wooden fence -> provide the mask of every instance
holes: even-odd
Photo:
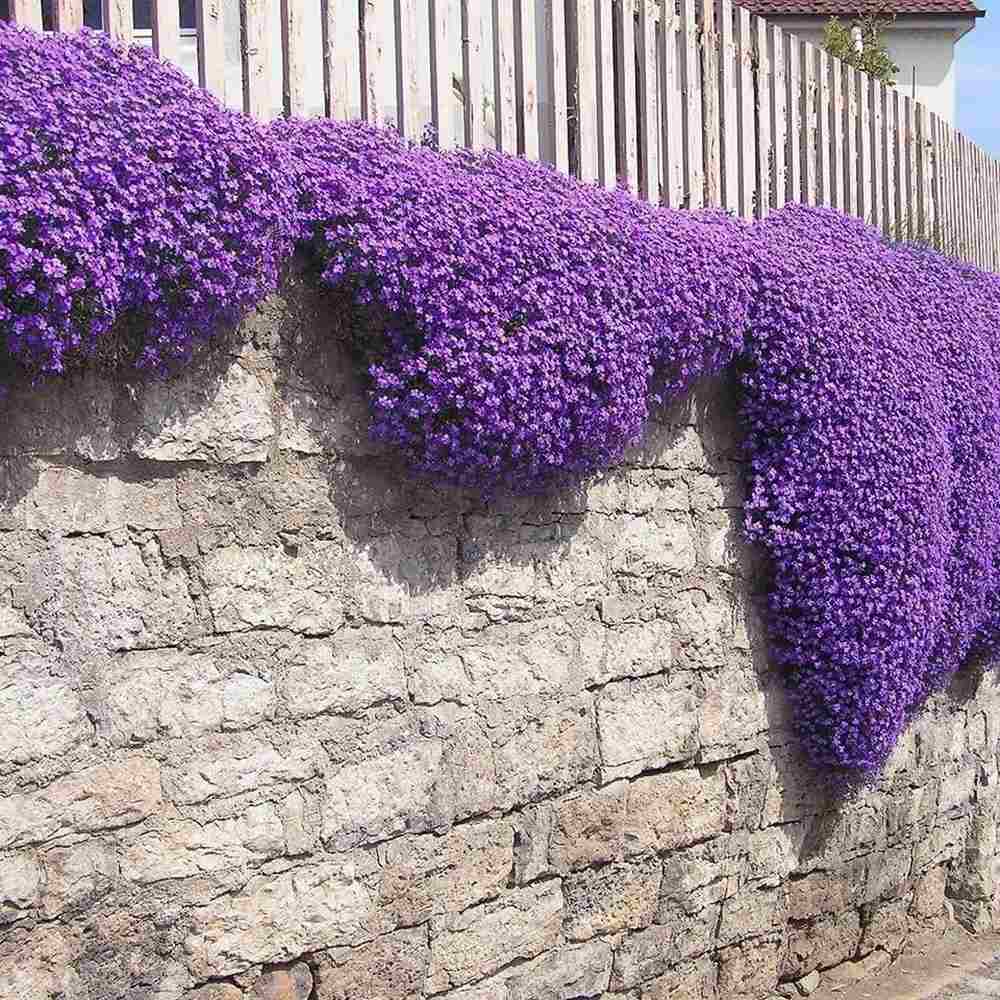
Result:
[[[564,173],[610,186],[620,180],[639,197],[676,207],[720,206],[748,218],[759,218],[791,201],[828,205],[871,222],[895,238],[924,241],[981,266],[1000,272],[1000,163],[927,108],[726,0],[524,0],[196,0],[196,77],[201,86],[262,119],[275,112],[275,80],[280,81],[280,114],[307,114],[309,76],[320,81],[319,112],[338,118],[392,119],[406,136],[418,140],[430,125],[441,146],[488,147],[551,162]],[[162,58],[178,61],[181,47],[177,0],[135,0],[151,4],[151,45]],[[103,27],[115,38],[132,41],[132,0],[102,0]],[[82,0],[52,0],[52,28],[72,32],[82,23]],[[42,0],[8,0],[12,20],[40,29]],[[240,54],[234,75],[227,71],[226,18],[228,3],[236,10]],[[238,78],[241,94],[225,93]],[[318,18],[317,39],[306,21]]]

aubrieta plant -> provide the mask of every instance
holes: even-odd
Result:
[[[613,465],[641,433],[652,409],[733,362],[741,371],[750,492],[745,511],[745,533],[770,556],[769,627],[773,657],[786,673],[805,749],[822,766],[871,772],[881,767],[912,713],[972,655],[995,650],[1000,627],[1000,279],[923,249],[892,246],[862,223],[828,210],[791,206],[752,226],[717,212],[679,213],[571,180],[547,167],[493,153],[439,152],[363,123],[280,121],[263,127],[226,110],[143,50],[119,50],[97,34],[44,38],[0,25],[0,319],[9,355],[36,376],[104,360],[164,371],[270,291],[295,245],[313,257],[324,282],[350,297],[365,315],[356,344],[367,368],[373,436],[395,446],[417,474],[490,493],[542,491]]]
[[[388,319],[370,374],[373,437],[397,445],[418,472],[489,493],[500,489],[534,491],[605,468],[641,435],[652,402],[686,389],[694,378],[720,369],[741,346],[750,298],[748,227],[722,214],[694,214],[657,210],[623,193],[580,184],[543,165],[495,153],[439,152],[402,143],[394,133],[359,124],[315,120],[278,122],[269,129],[298,169],[299,233],[319,254],[326,283],[349,287],[359,304],[378,307]]]
[[[244,116],[227,111],[179,72],[141,47],[118,48],[96,32],[46,37],[0,23],[0,320],[9,354],[35,374],[59,373],[76,364],[125,353],[130,364],[160,370],[189,355],[193,344],[236,318],[276,286],[279,265],[292,247],[285,227],[284,174],[263,131]],[[125,344],[119,333],[126,324],[130,333]]]

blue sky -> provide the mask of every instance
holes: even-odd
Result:
[[[979,19],[975,28],[958,43],[956,63],[957,97],[957,125],[967,136],[995,155],[1000,156],[1000,0],[979,0],[978,6],[987,11],[986,17]]]

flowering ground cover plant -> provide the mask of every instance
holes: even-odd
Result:
[[[0,25],[0,322],[8,355],[33,374],[57,373],[98,359],[162,370],[269,292],[296,243],[318,262],[321,277],[376,319],[357,331],[369,378],[373,435],[396,446],[414,471],[482,491],[537,491],[609,466],[640,434],[652,408],[734,361],[742,373],[750,493],[745,512],[746,534],[770,555],[769,627],[774,658],[785,668],[803,742],[814,762],[868,772],[880,767],[915,708],[974,652],[995,650],[1000,629],[1000,280],[926,250],[892,246],[865,225],[828,210],[792,206],[752,226],[718,213],[677,213],[567,179],[546,167],[495,154],[439,153],[362,123],[280,122],[264,127],[229,112],[141,50],[118,50],[96,33],[46,38]]]
[[[399,446],[415,470],[455,483],[485,489],[535,490],[609,466],[641,435],[652,402],[687,388],[697,376],[719,370],[741,347],[750,297],[748,227],[722,214],[695,215],[654,209],[622,192],[582,185],[545,166],[493,153],[440,152],[407,146],[392,132],[358,124],[313,120],[276,123],[270,130],[296,166],[300,234],[319,254],[326,283],[349,287],[360,303],[377,305],[388,319],[371,371],[372,435]]]
[[[263,133],[252,121],[223,109],[176,70],[141,48],[118,49],[97,32],[45,37],[0,23],[0,319],[9,353],[34,373],[60,372],[76,363],[125,353],[141,366],[157,368],[188,356],[193,343],[234,318],[275,286],[279,262],[291,248],[283,228],[282,174]],[[129,343],[119,335],[128,321]]]

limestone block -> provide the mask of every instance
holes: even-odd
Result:
[[[112,763],[96,765],[55,781],[51,784],[35,791],[13,794],[0,800],[0,849],[44,842],[62,833],[88,833],[133,824],[152,814],[161,804],[160,769],[158,762],[142,757],[131,757]]]
[[[867,875],[867,864],[862,860],[856,860],[831,871],[820,871],[789,882],[787,889],[788,915],[793,920],[805,920],[824,913],[838,914],[847,911],[863,900]]]
[[[247,736],[242,738],[212,737],[193,750],[190,758],[166,769],[163,775],[163,790],[174,803],[190,805],[205,802],[214,798],[231,796],[277,784],[307,780],[320,772],[321,751],[313,741],[305,738],[292,739],[278,748],[256,737]]]
[[[99,680],[100,732],[118,746],[142,743],[161,737],[188,739],[216,731],[250,728],[275,715],[276,703],[274,684],[268,679],[240,672],[225,677],[209,655],[169,650],[146,650],[127,654],[102,671]]]
[[[31,562],[21,597],[30,621],[36,616],[64,643],[73,642],[107,651],[117,651],[174,645],[200,630],[184,569],[165,566],[155,539],[140,544],[115,544],[110,538],[84,536],[55,539],[42,558]]]
[[[823,976],[824,987],[833,990],[841,990],[848,986],[876,976],[886,969],[892,963],[892,957],[881,951],[874,951],[860,960],[845,962],[825,972]]]
[[[465,642],[457,643],[451,633],[417,649],[412,657],[411,683],[415,701],[431,705],[444,700],[470,705],[524,698],[555,698],[581,692],[587,679],[580,635],[563,621],[501,624],[482,630]]]
[[[281,548],[253,549],[232,545],[213,550],[205,559],[201,570],[216,632],[236,632],[254,628],[282,628],[309,635],[335,632],[343,623],[343,604],[338,583],[341,552],[337,542],[314,542],[302,550],[290,553]]]
[[[509,1000],[576,1000],[580,998],[600,996],[608,987],[612,963],[612,949],[606,941],[597,940],[577,945],[567,945],[547,952],[524,964],[518,965],[506,980]]]
[[[537,879],[553,872],[549,861],[552,832],[555,821],[553,805],[546,802],[535,806],[526,807],[511,817],[514,840],[513,848],[515,884],[520,885]]]
[[[454,537],[430,535],[425,530],[418,538],[408,538],[402,532],[365,536],[350,544],[345,554],[343,583],[345,600],[354,615],[375,623],[406,623],[458,612],[459,594],[456,585],[456,541]]]
[[[718,996],[733,1000],[745,998],[753,1000],[768,993],[777,984],[780,955],[780,942],[768,940],[754,940],[723,949],[719,953],[718,984]]]
[[[559,938],[563,909],[563,896],[558,880],[553,880],[513,890],[497,899],[433,921],[431,929],[431,962],[425,989],[428,993],[440,992],[452,986],[460,986],[493,973],[518,959],[530,959],[555,946]]]
[[[624,990],[662,978],[659,991],[670,997],[668,989],[671,983],[684,982],[687,978],[683,971],[674,976],[674,970],[684,970],[686,960],[706,954],[715,944],[715,933],[719,918],[719,906],[710,906],[693,915],[681,913],[672,914],[668,922],[655,924],[624,937],[616,949],[611,986],[613,990]]]
[[[142,458],[164,463],[196,460],[220,463],[261,462],[267,459],[269,443],[276,432],[269,390],[260,376],[237,363],[230,365],[220,376],[196,367],[170,380],[149,382],[140,396],[139,430],[132,445],[133,453]]]
[[[879,948],[892,956],[899,955],[909,936],[909,921],[907,917],[908,903],[903,900],[879,904],[871,908],[862,935],[859,949],[862,955]]]
[[[598,755],[591,696],[587,693],[553,704],[529,706],[518,716],[501,720],[490,733],[496,770],[497,805],[506,810],[537,799],[557,795],[594,778]]]
[[[948,873],[944,867],[937,867],[931,869],[914,882],[913,896],[911,908],[911,912],[918,918],[929,919],[936,917],[943,911]]]
[[[701,746],[699,761],[714,761],[739,755],[754,747],[768,727],[764,694],[756,675],[748,665],[706,673],[703,678],[704,693],[699,706],[699,739]]]
[[[323,810],[323,840],[339,850],[366,843],[374,843],[407,831],[416,832],[447,828],[455,818],[449,799],[441,790],[449,785],[454,772],[442,740],[415,738],[410,746],[380,750],[370,758],[335,769],[328,775]]]
[[[313,987],[313,976],[308,966],[301,961],[287,968],[267,970],[259,977],[245,994],[246,1000],[310,1000]]]
[[[682,674],[670,678],[656,677],[610,683],[602,690],[596,702],[602,764],[601,773],[603,782],[634,775],[693,757],[697,747],[699,691],[695,687],[692,675]]]
[[[430,953],[426,927],[419,927],[397,931],[355,948],[335,948],[315,954],[315,1000],[417,1000],[423,996],[422,989],[428,966]]]
[[[130,881],[142,884],[215,872],[245,865],[252,860],[281,855],[285,845],[283,828],[277,807],[272,803],[267,802],[251,807],[238,817],[205,823],[182,819],[165,820],[156,828],[144,831],[126,841],[120,863],[122,876]]]
[[[694,768],[634,779],[627,786],[624,829],[625,850],[629,855],[670,851],[721,833],[724,829],[725,791],[722,774],[718,771],[704,775]]]
[[[77,692],[67,681],[50,675],[40,651],[22,650],[0,660],[0,760],[5,764],[20,765],[43,758],[59,756],[90,737],[93,731]]]
[[[309,717],[328,712],[340,714],[355,713],[383,701],[406,699],[407,689],[401,649],[391,635],[360,630],[343,630],[328,638],[300,640],[281,653],[284,664],[279,685],[280,695],[288,713],[293,717]]]
[[[198,978],[221,977],[242,971],[254,964],[284,962],[318,949],[361,944],[371,939],[377,904],[377,864],[371,856],[356,852],[325,861],[303,865],[275,875],[262,874],[251,879],[238,893],[225,895],[193,912],[184,947],[190,972]]]
[[[604,684],[612,680],[640,677],[669,671],[672,663],[673,630],[670,623],[662,620],[624,624],[611,628],[601,628],[594,638],[588,660],[586,681],[588,685]]]
[[[29,853],[7,855],[0,864],[0,924],[15,920],[25,911],[37,905],[41,898],[44,881],[44,871],[38,860]]]
[[[787,948],[782,967],[782,977],[798,979],[817,969],[823,970],[839,964],[854,956],[861,938],[861,927],[858,915],[854,910],[843,913],[825,917],[801,926],[789,928]]]
[[[653,523],[646,517],[623,516],[616,520],[615,541],[611,565],[612,571],[616,574],[646,578],[662,573],[685,573],[693,569],[696,563],[696,546],[689,515],[665,513],[653,518]]]
[[[378,855],[383,872],[379,900],[380,913],[390,926],[411,926],[425,922],[429,917],[462,910],[486,899],[498,896],[507,885],[513,862],[513,828],[507,820],[461,824],[444,836],[428,835],[398,837],[379,848]]]
[[[91,904],[111,891],[119,877],[119,863],[116,846],[112,843],[99,839],[91,839],[70,846],[50,847],[42,854],[45,876],[44,889],[41,900],[42,910],[46,918],[52,919],[71,909],[79,909]]]
[[[78,374],[69,390],[63,379],[13,381],[5,399],[3,433],[0,437],[0,456],[46,455],[51,456],[63,454],[95,462],[115,460],[122,452],[120,429],[115,416],[116,388],[112,382],[93,372]]]
[[[626,795],[627,786],[623,781],[601,789],[586,789],[568,794],[554,805],[549,836],[549,862],[558,871],[564,872],[577,868],[606,863],[621,857],[624,848]]]
[[[0,1000],[60,1000],[85,996],[83,985],[75,965],[78,953],[71,938],[58,927],[41,925],[29,934],[17,935],[0,944]]]
[[[182,525],[175,482],[169,478],[157,479],[124,478],[114,475],[97,475],[70,467],[44,466],[39,469],[36,483],[22,501],[26,527],[31,530],[66,533],[106,533],[125,528],[156,530],[176,529]]]
[[[725,900],[722,905],[722,914],[718,931],[718,939],[721,944],[730,944],[753,937],[760,937],[783,928],[785,921],[785,894],[783,889],[743,890]]]
[[[709,958],[701,958],[694,962],[679,965],[662,975],[642,985],[642,1000],[715,1000],[716,966]]]
[[[643,928],[649,926],[656,916],[661,877],[661,867],[658,859],[632,863],[615,863],[568,876],[563,881],[566,911],[564,933],[569,940],[586,940],[596,935]]]

